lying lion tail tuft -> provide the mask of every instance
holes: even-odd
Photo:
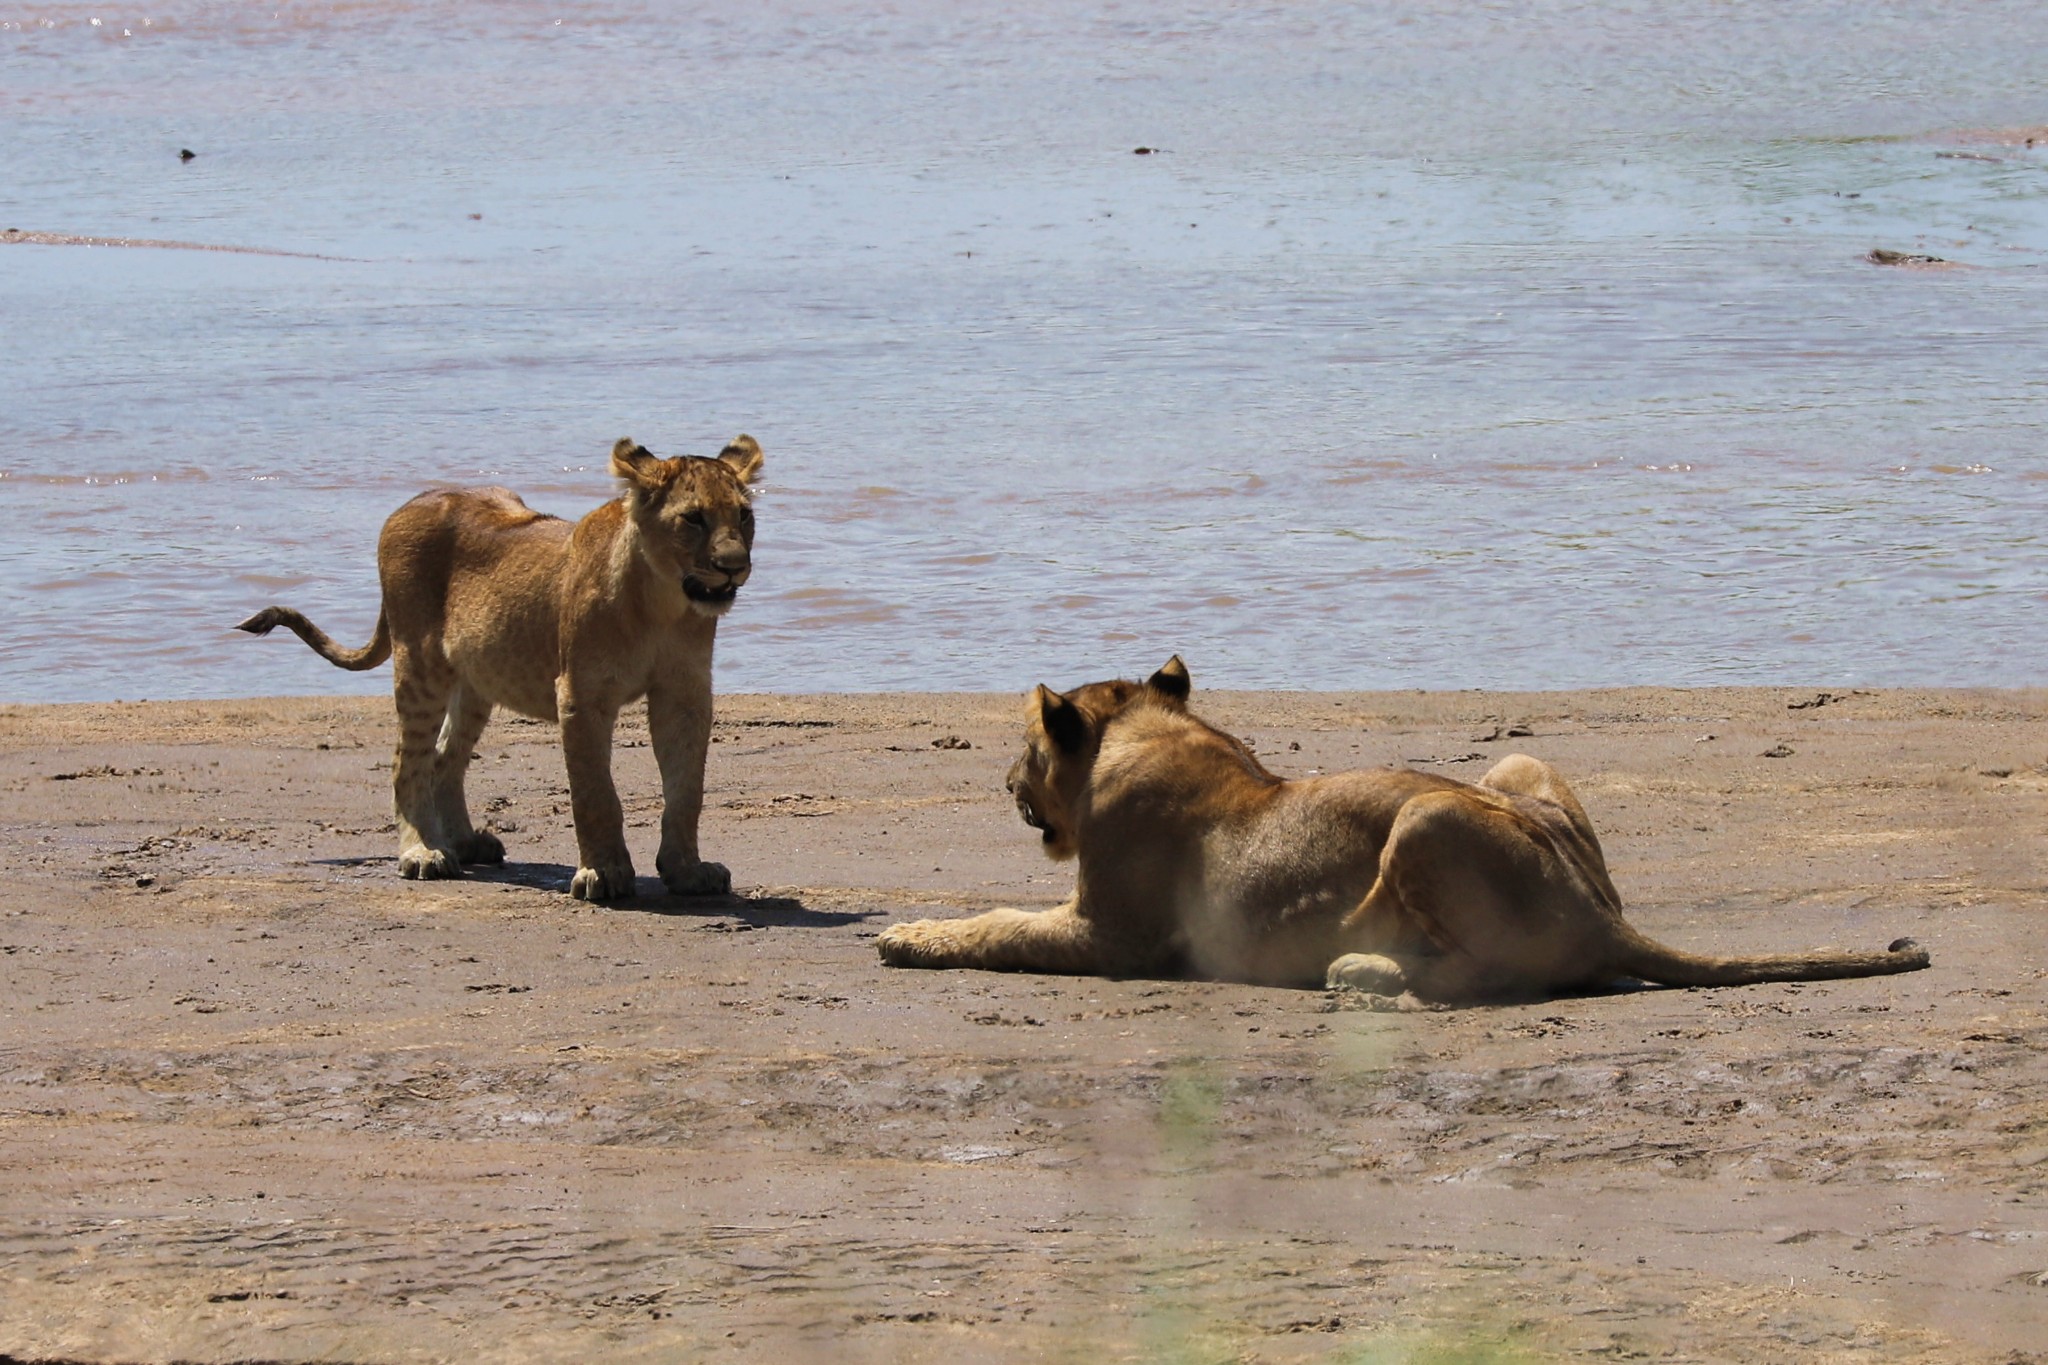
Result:
[[[1904,954],[1917,957],[1919,966],[1927,966],[1930,960],[1927,950],[1923,948],[1912,937],[1901,937],[1888,944],[1886,952],[1894,954]]]
[[[289,629],[324,658],[339,667],[352,671],[364,671],[382,664],[392,653],[387,617],[381,610],[372,640],[360,649],[352,650],[342,648],[300,612],[286,607],[274,605],[263,609],[237,625],[236,629],[261,636],[281,625]]]

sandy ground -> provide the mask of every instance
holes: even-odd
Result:
[[[388,817],[388,706],[356,699],[0,708],[0,1356],[26,1360],[1335,1360],[2048,1361],[2048,692],[1626,691],[1563,694],[1196,695],[1281,772],[1420,761],[1468,776],[1512,746],[1556,762],[1576,781],[1637,923],[1678,944],[1726,950],[1923,941],[1934,968],[1895,979],[1711,991],[1650,990],[1455,1012],[1367,1013],[1317,991],[881,969],[871,939],[894,919],[1055,902],[1069,885],[1002,794],[1022,704],[997,696],[722,698],[704,844],[735,871],[735,899],[674,902],[649,874],[635,903],[591,909],[564,895],[573,843],[552,730],[501,718],[482,741],[471,801],[504,834],[513,862],[456,884],[400,881]],[[617,758],[638,860],[651,875],[658,788],[637,716]]]

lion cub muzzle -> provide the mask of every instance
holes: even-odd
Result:
[[[736,536],[713,550],[710,566],[695,566],[683,573],[681,582],[684,593],[692,602],[721,609],[730,605],[751,574],[750,552],[743,541]]]
[[[705,605],[722,607],[731,605],[736,599],[737,593],[743,582],[743,577],[729,577],[722,583],[716,585],[704,582],[698,575],[693,573],[683,575],[682,587],[685,594],[691,601]]]

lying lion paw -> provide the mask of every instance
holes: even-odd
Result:
[[[939,965],[945,961],[951,935],[948,921],[924,920],[893,925],[876,939],[877,950],[883,963],[892,966],[924,966]]]
[[[1326,989],[1349,989],[1376,995],[1400,996],[1407,988],[1406,976],[1400,965],[1393,959],[1379,954],[1352,953],[1340,957],[1330,964],[1326,976]]]
[[[603,864],[597,867],[579,868],[572,879],[569,893],[577,900],[598,901],[628,898],[635,894],[635,873],[629,860]]]
[[[399,864],[402,878],[423,880],[453,879],[461,877],[460,864],[455,854],[447,850],[431,848],[424,845],[415,845],[402,850],[399,856]]]
[[[465,865],[486,864],[497,865],[505,862],[505,850],[501,840],[489,832],[477,830],[456,841],[456,850],[460,862]]]
[[[679,868],[661,867],[660,875],[668,891],[675,896],[723,896],[731,893],[731,874],[725,866],[716,862],[698,861]]]

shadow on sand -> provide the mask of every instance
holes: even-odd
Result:
[[[604,909],[678,917],[713,918],[742,918],[755,927],[832,927],[861,923],[884,914],[880,911],[844,912],[814,911],[794,897],[734,894],[683,897],[671,895],[657,877],[637,876],[634,896],[601,903]],[[567,865],[541,862],[511,862],[501,865],[473,865],[464,867],[464,878],[488,884],[515,885],[566,894],[575,869]]]

